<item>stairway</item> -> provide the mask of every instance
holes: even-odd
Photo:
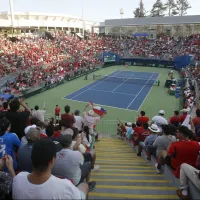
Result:
[[[95,144],[97,156],[96,164],[100,165],[100,171],[92,173],[91,180],[97,182],[95,190],[89,193],[89,199],[167,199],[179,199],[176,194],[176,188],[170,186],[170,181],[164,179],[164,175],[158,175],[154,167],[150,165],[141,157],[137,157],[136,153],[131,149],[127,143],[119,139],[115,138],[101,138],[100,142]]]

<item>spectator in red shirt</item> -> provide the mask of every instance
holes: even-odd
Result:
[[[180,120],[179,111],[174,111],[174,117],[173,115],[170,119],[170,123],[177,127],[178,127],[178,126],[180,122]]]
[[[57,104],[56,106],[55,111],[55,116],[56,120],[58,120],[60,115],[60,108]]]
[[[172,167],[174,175],[178,178],[179,178],[181,164],[186,163],[190,165],[195,167],[196,163],[196,161],[199,151],[199,144],[197,141],[193,141],[189,140],[190,134],[191,136],[191,132],[187,127],[183,126],[180,126],[178,129],[177,133],[177,137],[179,140],[179,142],[175,142],[171,144],[168,150],[168,159],[169,157],[171,158],[170,165]]]
[[[200,126],[200,109],[197,109],[196,112],[196,117],[192,119],[193,124],[195,128],[198,126]]]
[[[132,130],[134,130],[134,133],[138,133],[139,134],[143,133],[144,129],[141,123],[140,122],[136,122],[136,127]]]
[[[187,109],[183,109],[182,112],[184,113],[180,116],[179,120],[180,118],[180,123],[182,124],[186,118],[187,116],[188,110]]]
[[[72,128],[74,123],[75,123],[75,119],[74,116],[73,116],[69,114],[70,110],[70,106],[68,105],[66,105],[64,109],[65,109],[65,114],[63,114],[61,115],[61,119],[65,121],[67,129],[68,128]]]
[[[145,111],[141,111],[140,114],[140,116],[139,116],[137,121],[142,125],[145,123],[148,123],[149,119],[150,118],[144,115],[146,114]]]
[[[143,132],[138,133],[134,133],[134,138],[136,142],[136,144],[138,144],[141,142],[145,142],[143,141],[147,138],[146,137],[150,135],[150,132],[148,128],[149,127],[148,123],[144,123],[143,126]],[[140,156],[141,156],[142,148],[139,144],[139,146],[139,147],[137,155]]]

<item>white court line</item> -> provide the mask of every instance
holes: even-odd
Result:
[[[110,108],[117,109],[125,111],[135,111],[137,110],[133,110],[122,108],[110,106],[101,104],[94,104],[96,105]],[[89,102],[82,101],[76,100],[75,100],[64,98],[61,99],[65,100],[67,100],[65,99],[69,100],[81,103],[85,103],[85,104]]]
[[[87,89],[82,92],[78,93],[78,94],[71,98],[72,99],[80,95],[85,92],[98,85],[103,82],[109,78],[111,77],[108,76],[107,78],[99,82],[91,87]],[[122,71],[118,71],[116,74],[120,73]],[[101,79],[100,78],[100,80],[101,80]]]
[[[155,73],[153,74],[152,75],[146,83],[141,89],[135,97],[131,102],[126,109],[128,109],[133,102],[138,96],[140,94],[147,84],[151,79]]]
[[[64,98],[76,92],[77,92],[82,89],[88,86],[93,84],[94,83],[96,82],[91,82],[93,83],[88,83],[90,84],[86,85],[74,92],[72,92],[69,94],[63,97]],[[115,71],[112,72],[112,73],[106,75],[108,76],[112,74],[122,72],[119,70]],[[97,81],[97,80],[96,79],[96,81]]]
[[[111,91],[113,92],[125,83],[131,78],[135,75],[133,74],[132,76],[128,77],[127,76],[127,80],[120,84],[113,90]]]
[[[89,89],[92,91],[96,91],[109,93],[120,94],[124,95],[131,96],[135,97],[136,95],[129,94],[125,93],[116,92],[110,91],[99,90],[93,89]]]
[[[144,99],[142,103],[138,109],[137,112],[139,111],[146,99],[151,91],[153,87],[153,84],[152,86]],[[158,74],[158,76],[156,80],[159,79],[160,74]]]

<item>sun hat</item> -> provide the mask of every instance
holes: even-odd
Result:
[[[94,116],[94,111],[93,110],[89,110],[88,113],[89,116]]]
[[[161,132],[160,131],[157,125],[155,124],[153,124],[149,127],[148,128],[149,130],[155,133]]]
[[[164,110],[161,110],[160,109],[159,114],[164,115],[165,113],[165,111]]]

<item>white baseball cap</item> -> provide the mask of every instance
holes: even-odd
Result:
[[[164,115],[165,113],[165,111],[164,110],[160,110],[159,113],[160,114]]]

